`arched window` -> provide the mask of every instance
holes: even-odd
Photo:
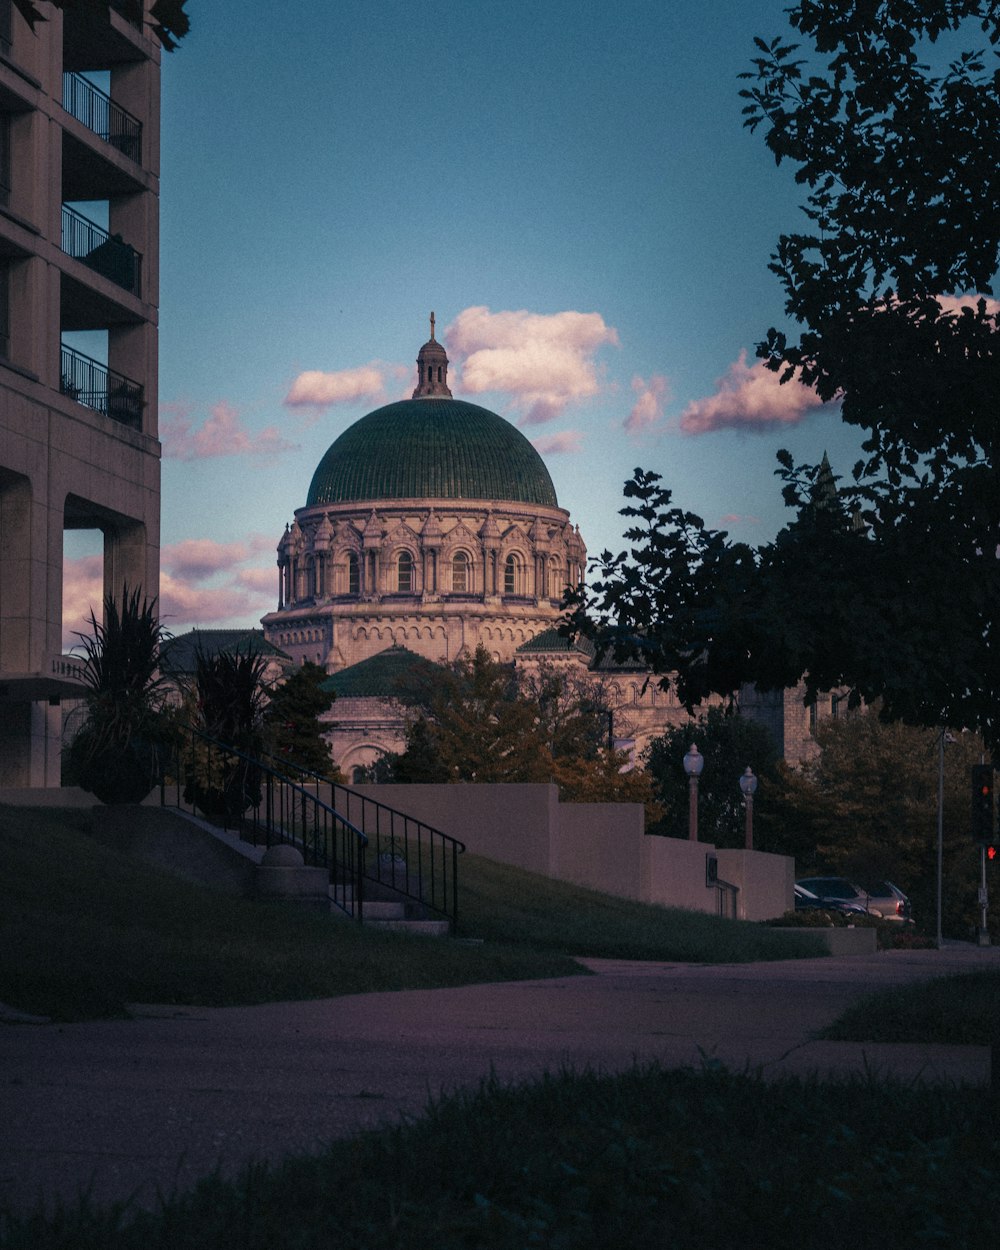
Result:
[[[506,559],[504,567],[504,595],[515,595],[519,593],[519,562],[515,554],[509,554]]]
[[[347,561],[347,568],[348,594],[355,596],[360,593],[360,570],[358,556],[353,552],[348,554]]]
[[[413,579],[414,567],[412,555],[404,550],[399,555],[397,565],[397,592],[408,594],[413,592]]]
[[[470,563],[468,555],[460,551],[455,554],[452,561],[452,591],[456,593],[468,593],[471,588]]]

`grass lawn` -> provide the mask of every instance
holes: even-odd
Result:
[[[518,1250],[531,1245],[564,1250],[765,1247],[769,1250],[824,1250],[844,1237],[858,1250],[885,1245],[887,1224],[899,1245],[979,1246],[995,1222],[1000,1181],[1000,1120],[995,1103],[982,1090],[900,1084],[868,1078],[826,1082],[788,1078],[768,1082],[709,1063],[700,1071],[639,1067],[619,1075],[563,1072],[512,1089],[488,1081],[478,1090],[435,1101],[422,1118],[248,1171],[232,1182],[213,1176],[152,1212],[82,1204],[20,1218],[0,1215],[0,1250],[429,1250]],[[738,959],[788,956],[797,938],[774,930],[623,902],[465,856],[461,907],[467,932],[487,940],[473,947],[366,931],[284,907],[265,907],[185,882],[96,837],[90,813],[0,808],[0,1002],[66,1019],[121,1013],[129,1001],[234,1003],[579,972],[568,953],[662,959]],[[997,974],[973,974],[890,992],[827,1034],[888,1040],[977,1041],[996,1023]]]
[[[853,1005],[820,1035],[828,1040],[991,1045],[995,1041],[1000,1042],[1000,971],[983,971],[932,980],[915,985],[897,987],[869,996]]]
[[[633,904],[464,855],[461,862],[460,904],[464,934],[486,939],[479,947],[354,927],[289,905],[257,903],[197,885],[146,862],[96,824],[99,811],[0,807],[0,1001],[23,1011],[65,1020],[123,1015],[129,1002],[229,1005],[578,974],[583,971],[572,955],[715,961],[780,958],[819,953],[808,939],[682,911]]]
[[[232,1183],[212,1178],[152,1214],[82,1208],[0,1224],[2,1250],[329,1250],[467,1250],[517,1250],[532,1246],[570,1250],[657,1250],[671,1246],[692,1250],[826,1250],[844,1240],[861,1249],[892,1244],[964,1247],[988,1244],[996,1219],[1000,1147],[995,1109],[981,1091],[877,1083],[864,1079],[825,1083],[790,1078],[772,1082],[711,1068],[698,1071],[645,1067],[618,1075],[556,1074],[513,1090],[486,1083],[479,1091],[440,1100],[418,1121],[330,1145],[319,1153],[253,1169]]]

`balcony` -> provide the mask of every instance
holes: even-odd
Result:
[[[99,362],[68,346],[61,345],[60,391],[75,401],[133,429],[142,430],[143,387]]]
[[[112,235],[64,204],[62,211],[62,226],[61,249],[68,255],[79,260],[93,270],[112,281],[137,298],[141,298],[141,255],[117,235]]]
[[[142,164],[142,123],[79,73],[70,72],[63,75],[63,94],[62,103],[64,110],[90,130],[137,164]]]

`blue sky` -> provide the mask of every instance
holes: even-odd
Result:
[[[756,375],[754,345],[782,316],[782,294],[766,263],[780,233],[800,227],[799,189],[742,124],[738,76],[754,56],[753,35],[787,34],[782,0],[627,0],[612,9],[588,0],[456,0],[252,5],[227,0],[188,0],[193,29],[177,52],[163,57],[160,349],[163,580],[160,605],[171,630],[253,623],[276,605],[275,547],[328,444],[365,412],[409,393],[431,308],[451,358],[453,392],[507,416],[536,444],[592,555],[622,545],[622,484],[637,465],[660,472],[678,502],[741,539],[765,542],[785,520],[774,470],[778,447],[815,460],[828,449],[837,471],[850,473],[858,438],[796,385],[778,391]],[[83,592],[67,584],[67,616]]]

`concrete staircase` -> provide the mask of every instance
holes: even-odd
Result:
[[[425,910],[420,904],[389,896],[388,892],[372,885],[372,890],[384,896],[380,897],[365,896],[363,907],[363,923],[367,927],[394,930],[410,933],[416,936],[435,937],[447,937],[450,927],[448,920],[427,918]],[[334,892],[331,887],[331,913],[346,920],[351,919],[334,900]],[[353,892],[340,890],[339,895],[345,906],[353,902]]]

